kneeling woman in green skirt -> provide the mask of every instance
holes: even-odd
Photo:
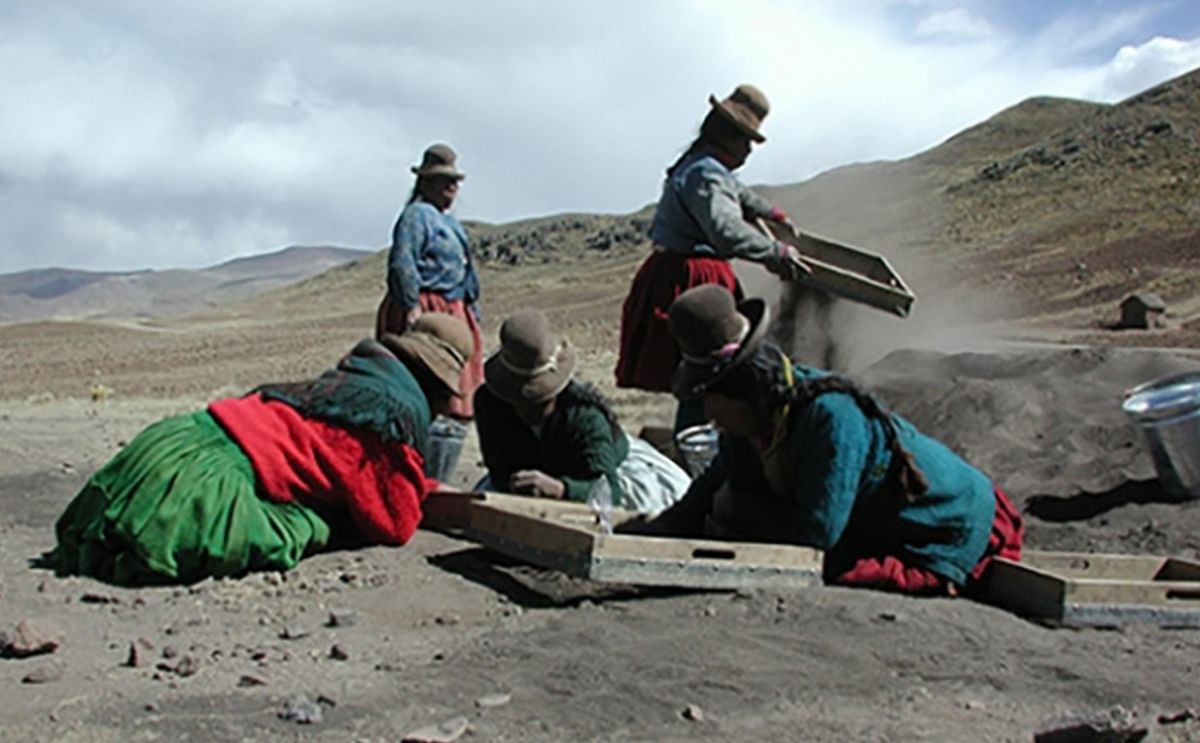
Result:
[[[340,543],[403,545],[421,522],[421,500],[439,484],[423,473],[429,423],[458,393],[460,373],[475,344],[467,326],[455,317],[430,313],[422,316],[406,333],[361,341],[332,369],[310,382],[264,385],[245,396],[214,401],[203,411],[165,419],[149,426],[90,478],[56,523],[57,546],[49,557],[59,575],[83,574],[120,585],[183,583],[259,570],[287,570],[337,537]]]

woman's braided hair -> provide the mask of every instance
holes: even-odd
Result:
[[[616,414],[611,405],[598,388],[590,383],[584,383],[573,380],[559,393],[557,410],[563,411],[574,406],[590,406],[598,408],[608,423],[614,439],[619,439],[622,431]]]
[[[729,371],[727,375],[711,387],[710,391],[735,399],[763,404],[772,411],[788,403],[798,409],[806,407],[822,394],[838,392],[849,394],[866,417],[880,422],[884,431],[886,446],[893,456],[885,479],[907,503],[912,503],[929,489],[928,480],[917,466],[912,455],[901,443],[893,417],[877,399],[850,379],[836,375],[807,379],[798,379],[789,385],[784,365],[792,363],[773,342],[763,341],[751,357]]]

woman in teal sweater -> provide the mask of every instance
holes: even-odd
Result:
[[[655,520],[634,528],[643,533],[717,537],[808,545],[825,551],[824,578],[827,583],[864,586],[917,594],[951,594],[976,583],[995,555],[1018,559],[1023,533],[1022,519],[1011,502],[982,472],[899,416],[888,413],[869,395],[850,381],[791,361],[776,345],[763,339],[769,314],[761,299],[737,304],[725,288],[705,285],[683,293],[670,308],[670,328],[684,356],[673,380],[673,393],[683,399],[702,399],[706,415],[722,430],[719,453],[708,470],[695,481],[685,497]]]

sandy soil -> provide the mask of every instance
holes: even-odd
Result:
[[[418,727],[463,716],[472,728],[463,741],[1025,740],[1065,719],[1123,707],[1151,730],[1153,740],[1200,740],[1196,678],[1200,632],[1137,626],[1105,631],[1053,629],[968,600],[924,600],[822,587],[789,591],[695,592],[605,590],[516,564],[452,536],[422,530],[406,548],[339,551],[316,556],[288,575],[262,574],[186,587],[126,590],[83,579],[58,579],[35,562],[53,543],[53,521],[87,477],[147,423],[269,378],[299,376],[321,368],[369,326],[369,306],[357,314],[277,325],[215,320],[150,328],[100,328],[86,324],[0,328],[0,519],[0,631],[28,618],[52,624],[64,637],[57,652],[26,659],[0,659],[0,727],[6,740],[397,740]],[[982,343],[983,333],[954,333],[965,353],[905,349],[882,354],[856,375],[898,410],[990,472],[1026,511],[1033,548],[1200,556],[1200,502],[1178,503],[1164,497],[1137,430],[1118,410],[1122,391],[1133,384],[1200,365],[1184,351]],[[673,404],[661,396],[610,390],[615,302],[599,297],[594,313],[537,295],[584,349],[581,376],[606,384],[628,428],[667,421]],[[302,726],[279,715],[300,694],[317,706],[322,721]],[[468,449],[457,480],[469,483],[479,472],[477,449]],[[87,390],[99,383],[114,389],[108,399],[92,401]],[[333,611],[355,621],[328,627]]]

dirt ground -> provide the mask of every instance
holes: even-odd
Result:
[[[24,618],[48,624],[63,635],[56,652],[24,659],[0,659],[0,731],[12,741],[399,740],[418,727],[464,717],[470,726],[464,741],[922,740],[927,741],[1026,741],[1066,720],[1122,709],[1150,731],[1150,740],[1200,740],[1200,632],[1136,625],[1104,630],[1052,628],[967,599],[919,599],[833,588],[700,592],[603,589],[515,563],[453,536],[423,530],[404,548],[336,551],[313,557],[287,575],[261,574],[176,588],[119,589],[87,579],[59,579],[36,562],[54,544],[53,522],[87,477],[146,424],[273,378],[298,378],[331,362],[370,326],[370,301],[336,316],[244,319],[214,317],[141,328],[62,324],[0,327],[0,622],[8,633]],[[1160,489],[1139,432],[1118,409],[1123,391],[1134,384],[1200,366],[1200,359],[1182,350],[1121,348],[1125,343],[1068,348],[1025,340],[998,342],[994,331],[957,328],[935,343],[879,345],[855,373],[890,405],[991,473],[1025,510],[1031,548],[1200,557],[1200,502],[1173,502]],[[602,383],[629,429],[668,422],[673,406],[668,398],[612,389],[613,340],[620,295],[636,263],[628,260],[603,287],[524,273],[520,291],[496,278],[486,328],[491,339],[502,312],[523,303],[544,307],[584,350],[580,377]],[[322,718],[306,725],[282,717],[302,695]],[[477,448],[470,442],[456,481],[465,485],[479,475]]]

